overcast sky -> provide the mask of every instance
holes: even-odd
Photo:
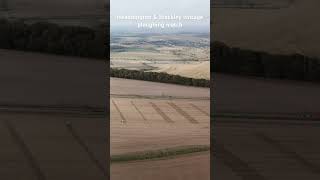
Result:
[[[136,22],[132,22],[115,20],[115,16],[132,15],[151,15],[155,14],[168,15],[174,14],[183,16],[186,15],[194,15],[203,16],[207,18],[207,20],[197,21],[192,21],[184,22],[184,27],[188,27],[188,29],[195,29],[202,28],[209,29],[210,5],[210,0],[110,0],[111,16],[111,28],[116,29],[123,26],[136,25]],[[187,29],[179,29],[182,31],[187,31]]]

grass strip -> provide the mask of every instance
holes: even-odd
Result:
[[[167,158],[171,158],[176,156],[194,153],[201,152],[209,151],[211,146],[207,145],[192,145],[190,146],[183,146],[158,150],[153,150],[138,152],[124,154],[116,155],[112,155],[111,158],[111,163],[116,163],[133,161],[144,160],[162,159]]]

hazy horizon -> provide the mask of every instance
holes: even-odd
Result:
[[[160,1],[156,0],[130,0],[132,1],[124,0],[111,0],[110,9],[111,20],[110,18],[111,31],[115,32],[117,31],[142,32],[140,33],[153,32],[163,32],[167,33],[174,32],[183,32],[187,31],[192,32],[209,32],[210,26],[210,0],[188,0],[184,1],[180,0],[173,1],[167,0]],[[141,21],[133,20],[117,20],[116,17],[119,16],[152,16],[154,15],[163,15],[167,16],[171,15],[182,16],[201,16],[204,18],[201,20],[180,20],[182,21],[174,20],[160,20],[156,21],[150,20]],[[155,28],[157,27],[149,28],[138,28],[137,25],[139,22],[145,23],[149,25],[151,24],[164,23],[179,23],[181,22],[183,26],[178,28]]]

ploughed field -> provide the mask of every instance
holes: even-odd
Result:
[[[110,101],[111,111],[110,133],[111,141],[111,179],[115,180],[120,179],[148,179],[156,177],[159,179],[175,179],[179,178],[188,179],[194,179],[198,177],[205,179],[209,179],[209,149],[202,150],[198,152],[174,155],[168,157],[144,159],[137,159],[132,161],[112,162],[113,157],[119,157],[142,152],[155,152],[163,150],[177,149],[183,151],[187,151],[198,148],[209,147],[210,141],[210,108],[209,89],[189,87],[151,82],[111,78],[111,97]]]
[[[209,139],[210,127],[209,120],[209,101],[170,100],[148,99],[113,98],[111,98],[111,154],[119,154],[129,152],[141,151],[155,149],[162,149],[171,147],[193,145],[209,145]]]

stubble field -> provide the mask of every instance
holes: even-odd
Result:
[[[111,141],[111,159],[115,156],[124,156],[134,153],[154,151],[178,148],[188,151],[188,148],[203,147],[209,147],[210,141],[210,110],[209,89],[201,88],[196,88],[165,84],[112,78],[111,81],[111,100],[110,98],[111,109],[110,135]],[[111,162],[111,180],[124,179],[148,179],[152,177],[160,179],[194,179],[200,177],[208,180],[210,163],[209,149],[203,151],[194,153],[189,153],[181,155],[151,159],[148,160],[144,159],[135,161]],[[185,169],[190,169],[190,171],[185,171]]]

